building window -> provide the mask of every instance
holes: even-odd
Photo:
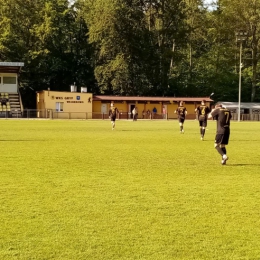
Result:
[[[63,110],[63,108],[64,102],[56,102],[56,111],[58,112],[62,112]]]
[[[16,77],[3,77],[3,84],[16,84]]]

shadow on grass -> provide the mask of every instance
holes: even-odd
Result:
[[[260,140],[256,140],[248,139],[249,140],[244,139],[242,140],[233,140],[230,142],[259,142]]]
[[[0,140],[0,142],[25,142],[40,141],[47,141],[45,140],[41,140],[37,139],[31,140],[33,139],[29,140],[30,139],[26,140],[16,139],[18,140]]]
[[[140,130],[138,129],[121,129],[117,131],[119,131],[126,132],[124,131],[129,132],[134,132],[132,131],[138,132],[136,131],[140,132]],[[150,130],[146,130],[146,132],[152,131],[156,131],[154,130],[152,130],[148,129]]]
[[[237,167],[242,166],[260,166],[260,164],[258,163],[242,163],[238,164],[229,164],[225,165],[225,167],[228,166],[233,166],[231,167],[235,166],[239,166]]]

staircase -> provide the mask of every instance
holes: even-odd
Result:
[[[11,117],[15,118],[19,118],[22,117],[21,105],[20,103],[19,94],[17,93],[9,93],[9,98],[10,106],[11,112],[10,110]]]

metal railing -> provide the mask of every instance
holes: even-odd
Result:
[[[95,119],[105,120],[110,119],[108,113],[88,112],[59,112],[54,110],[46,109],[41,110],[33,109],[25,109],[20,113],[16,113],[16,112],[12,114],[12,111],[0,111],[0,118],[10,118],[39,119],[80,119],[82,120]],[[139,114],[137,120],[168,120],[177,119],[177,115],[173,113],[169,113],[165,114],[161,113],[152,114],[146,115]],[[240,114],[240,121],[260,121],[260,114]],[[117,120],[133,120],[133,116],[132,113],[124,112],[120,112],[117,116]],[[189,119],[193,120],[197,118],[195,114],[189,114],[185,117],[189,120]],[[237,121],[238,119],[238,113],[232,113],[232,120]]]

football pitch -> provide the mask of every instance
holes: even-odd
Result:
[[[135,259],[168,260],[174,259],[183,260],[260,259],[260,122],[231,122],[231,134],[227,152],[229,159],[224,167],[220,164],[221,158],[214,148],[216,122],[209,121],[204,141],[200,140],[198,121],[186,121],[184,125],[185,133],[180,135],[178,121],[116,121],[116,129],[112,131],[110,121],[87,120],[0,120],[1,129],[0,186],[0,259],[7,260],[50,259],[93,260]]]

